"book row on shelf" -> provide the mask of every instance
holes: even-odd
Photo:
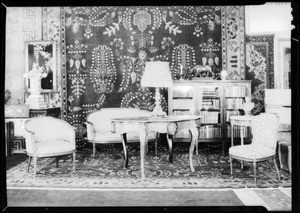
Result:
[[[202,109],[220,109],[220,100],[218,99],[203,99],[202,102]]]
[[[219,123],[219,112],[217,111],[200,111],[200,116],[202,116],[201,119],[201,123]]]
[[[203,126],[199,128],[199,138],[221,138],[221,128],[217,126],[212,126],[208,125],[210,126]],[[189,131],[187,130],[183,130],[178,132],[173,136],[176,138],[190,138],[191,136]]]
[[[247,96],[247,87],[245,86],[228,86],[226,87],[225,88],[225,97],[243,97]]]
[[[217,97],[218,95],[218,88],[210,87],[212,88],[208,87],[207,88],[203,88],[202,93],[203,97],[208,97],[206,96],[211,97]]]
[[[241,136],[241,128],[244,128],[244,133],[243,131],[244,138],[251,138],[252,134],[251,132],[251,128],[250,127],[246,127],[234,126],[233,131],[233,137],[236,138],[240,138]],[[227,138],[231,138],[231,127],[232,126],[228,125],[226,127],[226,134]]]
[[[183,109],[179,110],[173,110],[173,114],[174,116],[185,115],[192,115],[192,114],[189,109],[185,110],[181,110]]]
[[[203,126],[199,128],[199,137],[202,138],[221,138],[221,128],[217,126],[209,125],[205,126]]]
[[[241,98],[229,98],[225,99],[225,108],[228,109],[241,109],[243,104],[243,99]]]
[[[233,116],[239,116],[240,115],[240,111],[239,110],[235,110],[229,111],[230,110],[225,110],[224,115],[223,113],[224,117],[224,121],[226,122],[230,122],[230,117]]]
[[[173,136],[176,138],[187,138],[191,137],[191,135],[189,131],[190,130],[182,130],[178,132]]]

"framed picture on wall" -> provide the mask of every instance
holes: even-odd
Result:
[[[36,65],[43,73],[43,77],[41,80],[41,92],[45,93],[50,92],[55,92],[57,88],[56,87],[56,50],[56,41],[25,41],[25,73],[29,72],[33,69],[33,65]],[[25,79],[26,90],[30,89],[30,79]]]
[[[281,84],[283,89],[290,89],[291,87],[291,45],[291,40],[288,38],[281,38],[278,40],[279,48],[279,53],[280,73],[280,77],[282,80]]]

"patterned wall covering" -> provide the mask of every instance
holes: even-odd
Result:
[[[57,73],[57,83],[58,87],[56,93],[51,93],[45,96],[46,100],[49,104],[49,107],[61,107],[61,101],[60,89],[61,85],[60,62],[61,58],[60,49],[60,33],[61,29],[60,24],[60,7],[7,7],[6,40],[6,48],[5,52],[6,56],[5,79],[5,89],[12,90],[13,96],[9,103],[17,104],[19,99],[20,103],[25,103],[24,96],[25,87],[24,82],[25,80],[23,76],[25,69],[25,56],[24,58],[25,41],[48,40],[53,40],[57,41]]]
[[[56,67],[57,74],[56,75],[57,86],[56,91],[55,93],[51,93],[48,95],[44,97],[48,100],[46,100],[46,103],[48,103],[49,107],[60,107],[61,105],[61,86],[62,88],[61,81],[61,47],[59,44],[61,43],[60,38],[61,40],[61,25],[60,27],[61,21],[60,23],[61,8],[57,7],[43,7],[42,10],[42,32],[43,40],[53,40],[57,42],[56,49],[57,56],[56,61],[57,66]]]
[[[137,6],[135,7],[67,7],[62,9],[61,20],[65,25],[62,29],[62,35],[66,37],[61,39],[62,45],[62,53],[65,53],[65,60],[62,65],[62,81],[66,81],[66,86],[62,92],[63,103],[62,116],[77,128],[77,138],[83,138],[86,131],[84,123],[87,113],[103,107],[133,107],[150,110],[154,107],[154,89],[140,87],[140,81],[146,61],[170,61],[170,67],[173,77],[178,73],[179,63],[183,63],[185,68],[191,68],[197,64],[210,65],[215,73],[219,73],[222,68],[221,19],[221,7],[215,6],[200,6],[196,7],[184,6],[175,6],[145,7]],[[167,90],[162,90],[162,100],[163,109],[167,112]]]
[[[23,77],[25,66],[24,47],[25,49],[24,41],[35,40],[41,40],[41,20],[40,22],[42,16],[41,7],[7,7],[6,26],[6,42],[5,53],[6,57],[5,70],[5,88],[11,91],[13,96],[8,103],[11,104],[20,104],[24,103],[24,83],[25,81]]]
[[[223,64],[222,69],[228,70],[228,74],[227,78],[231,80],[241,80],[245,79],[245,7],[237,6],[229,6],[225,7],[222,7],[222,42],[223,40],[222,47],[222,53]]]
[[[252,89],[252,100],[255,104],[254,110],[252,110],[254,114],[264,111],[264,94],[265,88],[272,89],[274,88],[274,50],[273,52],[274,46],[274,35],[255,35],[251,36],[246,36],[246,79],[252,80],[251,91]]]

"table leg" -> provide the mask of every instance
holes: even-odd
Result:
[[[192,137],[192,139],[189,152],[189,157],[190,167],[192,172],[196,172],[195,171],[193,164],[193,152],[198,139],[198,130],[197,130],[195,121],[191,121],[190,126],[190,130]]]
[[[125,160],[124,164],[124,168],[128,168],[128,145],[127,140],[126,133],[122,133],[124,134],[121,134],[121,139],[123,147],[124,155],[124,160]]]
[[[241,141],[241,145],[244,145],[244,128],[246,127],[241,126],[240,129]]]
[[[173,142],[172,144],[173,136],[173,135],[166,134],[167,138],[167,140],[169,148],[169,162],[172,163],[173,150],[172,152],[173,149],[172,146]]]
[[[243,135],[244,131],[244,127],[242,125],[240,128],[241,144],[242,145],[244,145],[244,133]],[[241,169],[243,169],[243,161],[241,161]]]
[[[233,146],[234,139],[233,132],[233,125],[231,123],[231,146]]]
[[[140,144],[140,150],[141,166],[141,174],[142,178],[145,178],[145,167],[144,169],[145,161],[145,148],[147,132],[147,127],[145,123],[140,123],[139,128]]]

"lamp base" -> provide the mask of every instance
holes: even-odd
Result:
[[[160,106],[155,106],[153,110],[150,114],[151,117],[166,117],[167,116],[165,112],[162,110]]]
[[[155,99],[155,107],[154,107],[152,112],[150,114],[151,117],[163,117],[167,116],[165,112],[162,109],[160,104],[161,104],[160,96],[159,92],[159,88],[156,88]]]

